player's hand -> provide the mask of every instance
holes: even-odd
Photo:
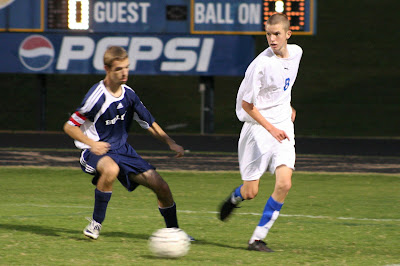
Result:
[[[175,152],[176,152],[176,155],[173,157],[177,157],[176,158],[184,156],[184,151],[183,147],[175,143],[171,144],[170,145],[170,149]]]
[[[271,135],[281,143],[282,141],[286,139],[290,140],[288,136],[285,131],[279,129],[275,127],[269,131]]]
[[[92,145],[90,149],[91,152],[97,155],[102,155],[108,152],[110,148],[110,144],[106,142],[98,141],[93,144]]]

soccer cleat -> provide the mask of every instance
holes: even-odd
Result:
[[[221,204],[220,209],[219,217],[221,221],[225,221],[229,216],[235,208],[239,208],[238,205],[239,203],[234,204],[231,200],[234,196],[233,193]]]
[[[94,220],[87,218],[90,222],[83,231],[83,234],[86,236],[95,240],[99,237],[99,235],[102,225]]]
[[[190,242],[196,241],[196,239],[189,235],[187,235],[189,239]]]
[[[260,240],[257,240],[251,244],[249,244],[247,249],[252,251],[269,252],[275,252],[272,249],[268,248],[266,243],[264,241]]]

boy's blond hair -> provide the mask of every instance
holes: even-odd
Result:
[[[129,57],[128,56],[127,52],[123,47],[117,46],[109,46],[104,54],[103,61],[105,66],[111,67],[113,62],[116,60],[120,61],[125,59]]]

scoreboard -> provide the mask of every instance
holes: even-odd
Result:
[[[236,1],[214,1],[192,0],[191,11],[191,27],[190,32],[193,34],[224,34],[259,35],[265,35],[264,24],[273,13],[283,13],[287,15],[291,23],[291,29],[295,35],[312,35],[316,33],[316,0],[258,0]]]
[[[100,33],[118,32],[123,33],[150,33],[211,34],[240,35],[264,35],[264,24],[268,17],[277,12],[285,13],[291,21],[291,29],[294,34],[311,35],[316,33],[316,0],[247,0],[243,1],[233,0],[137,0],[111,0],[107,1],[95,0],[2,0],[0,6],[0,31],[13,32],[56,32],[73,30]]]

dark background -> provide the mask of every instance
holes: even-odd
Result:
[[[400,57],[397,46],[400,39],[399,26],[399,18],[400,2],[391,0],[337,1],[319,0],[317,10],[317,34],[313,36],[292,36],[290,43],[297,43],[303,48],[304,53],[296,83],[293,90],[292,105],[297,109],[296,136],[349,137],[398,137],[400,129],[400,85]],[[184,134],[200,132],[200,95],[198,91],[199,76],[131,76],[127,84],[135,89],[141,99],[154,115],[160,125],[170,133]],[[40,130],[40,80],[37,75],[21,74],[0,74],[2,95],[0,104],[4,107],[0,114],[1,130]],[[61,131],[64,123],[79,104],[87,90],[104,76],[68,75],[47,75],[46,122],[46,131]],[[239,134],[241,124],[236,118],[234,110],[236,95],[242,77],[215,77],[215,100],[214,109],[216,134]],[[265,48],[267,44],[264,36],[256,36],[256,55]],[[133,132],[144,132],[138,127],[134,125]],[[185,125],[174,129],[177,124]]]

